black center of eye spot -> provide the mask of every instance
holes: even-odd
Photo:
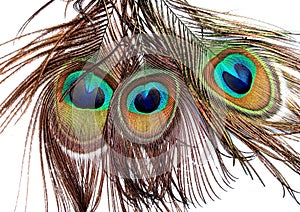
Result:
[[[83,109],[97,109],[101,107],[104,104],[105,98],[104,92],[99,87],[92,90],[91,92],[87,91],[84,80],[80,80],[76,85],[71,88],[70,93],[69,92],[71,102],[77,107]]]
[[[244,94],[248,92],[251,88],[252,82],[253,79],[252,74],[248,68],[244,65],[239,63],[234,64],[234,68],[238,75],[238,77],[234,76],[228,72],[224,71],[222,74],[222,76],[225,82],[229,88],[233,91],[238,94]]]
[[[139,93],[135,98],[134,100],[134,104],[136,108],[139,112],[146,113],[150,113],[156,110],[158,107],[160,103],[161,99],[160,93],[157,89],[153,88],[147,93],[149,94],[145,95],[143,93]]]

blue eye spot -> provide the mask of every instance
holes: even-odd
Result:
[[[144,85],[140,85],[134,88],[129,94],[127,100],[127,107],[129,111],[140,114],[150,114],[155,113],[161,111],[166,107],[168,100],[168,91],[166,87],[160,83],[156,82],[151,82]]]
[[[112,89],[103,79],[91,72],[87,74],[81,79],[77,82],[80,76],[86,72],[84,71],[77,71],[70,74],[66,79],[64,83],[63,90],[62,89],[63,94],[69,90],[68,94],[65,96],[64,101],[71,106],[75,106],[77,108],[83,109],[106,110],[108,109],[113,93]]]
[[[147,93],[147,91],[144,91],[140,93],[135,97],[134,104],[136,108],[139,112],[146,113],[150,113],[156,110],[158,107],[160,103],[161,97],[160,98],[160,93],[157,89],[153,88]]]
[[[238,77],[236,77],[226,71],[223,72],[222,76],[226,84],[230,89],[238,94],[244,94],[248,92],[250,90],[252,81],[252,75],[250,71],[245,65],[237,63],[237,64],[234,65],[234,68],[238,75]]]
[[[214,79],[217,85],[226,93],[235,98],[241,98],[248,94],[250,91],[254,82],[256,75],[256,67],[253,61],[245,55],[237,53],[232,53],[234,54],[230,54],[217,64],[214,71]]]
[[[93,91],[88,91],[85,86],[86,82],[83,80],[82,80],[71,89],[69,95],[70,95],[70,99],[75,106],[79,108],[86,109],[96,109],[100,108],[103,104],[105,99],[105,95],[104,93],[99,87],[92,90]]]

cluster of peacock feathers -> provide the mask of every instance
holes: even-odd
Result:
[[[17,50],[3,55],[0,62],[1,83],[10,80],[15,73],[21,72],[35,60],[41,61],[37,67],[31,70],[0,105],[0,131],[8,127],[12,120],[21,118],[30,106],[34,105],[32,116],[28,128],[27,145],[32,145],[34,135],[38,133],[43,177],[49,171],[59,211],[95,211],[101,200],[103,187],[107,187],[109,209],[113,211],[141,211],[154,209],[161,211],[182,211],[217,198],[219,190],[226,190],[235,179],[224,164],[224,158],[229,157],[240,164],[247,175],[261,177],[252,165],[252,159],[257,158],[296,200],[295,192],[276,164],[280,163],[300,175],[300,154],[291,146],[299,140],[300,122],[300,77],[300,49],[288,33],[257,22],[251,24],[244,18],[195,7],[182,0],[76,0],[67,2],[66,8],[72,3],[78,14],[72,21],[17,37],[3,46],[28,36],[34,36],[31,42]],[[51,0],[33,15],[25,25],[55,0]],[[44,187],[46,199],[49,186],[45,179]],[[242,143],[244,147],[240,147],[237,143]]]

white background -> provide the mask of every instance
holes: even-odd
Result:
[[[235,175],[239,177],[236,183],[231,184],[235,188],[220,194],[222,199],[214,202],[210,202],[202,208],[194,209],[189,211],[202,211],[206,212],[219,211],[243,212],[252,211],[285,211],[292,212],[300,210],[300,206],[288,195],[283,199],[281,185],[266,172],[262,170],[262,166],[258,165],[263,172],[262,176],[267,187],[263,187],[258,180],[252,180],[242,172],[238,166],[234,171]],[[200,6],[222,11],[229,11],[232,13],[241,14],[270,23],[294,32],[300,32],[300,5],[299,1],[288,0],[275,2],[271,1],[254,0],[248,1],[228,0],[224,1],[220,0],[199,0],[194,2]],[[0,135],[0,212],[13,211],[17,194],[24,139],[26,134],[27,120],[24,120],[15,126],[12,126],[6,131]],[[0,43],[15,36],[22,23],[37,9],[47,1],[45,0],[12,0],[8,1],[2,1],[0,6]],[[38,147],[34,145],[33,156],[32,170],[30,175],[28,211],[44,211],[41,178],[39,171]],[[63,3],[59,1],[46,10],[30,24],[26,30],[28,32],[38,28],[61,22],[64,18],[63,13]],[[5,87],[0,86],[0,91],[1,101],[8,92]],[[104,203],[101,211],[105,211],[105,193],[103,196]],[[72,9],[71,6],[67,17],[71,18]],[[293,182],[300,185],[300,177]],[[56,204],[50,200],[50,206]],[[17,211],[24,211],[21,206]],[[50,212],[56,211],[54,209],[50,209]],[[0,55],[4,55],[2,51]]]

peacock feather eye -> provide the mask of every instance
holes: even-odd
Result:
[[[57,81],[57,85],[55,103],[55,118],[56,116],[55,122],[57,126],[56,130],[66,139],[59,139],[63,147],[74,152],[88,152],[97,150],[100,147],[102,138],[103,130],[106,120],[110,103],[116,83],[112,77],[111,77],[105,72],[91,63],[85,62],[79,62],[79,64],[73,72],[62,74]]]
[[[149,141],[153,141],[161,137],[171,124],[176,111],[179,89],[178,83],[175,76],[171,73],[164,70],[156,69],[149,69],[138,72],[123,83],[115,92],[116,97],[112,102],[112,111],[117,119],[121,122],[116,124],[120,130],[126,136],[132,140],[144,142]]]
[[[255,115],[262,115],[275,109],[276,105],[275,100],[279,100],[279,83],[276,75],[272,73],[262,59],[261,59],[253,53],[244,49],[238,48],[229,48],[220,52],[220,53],[210,60],[203,72],[205,83],[215,96],[222,99],[230,106],[244,113]]]
[[[96,75],[92,72],[86,73],[86,71],[81,70],[70,74],[65,80],[62,92],[63,94],[68,93],[65,96],[64,101],[71,106],[79,109],[94,110],[107,110],[111,99],[113,94],[113,91],[109,84],[103,80],[103,79]],[[68,92],[69,88],[71,90]],[[82,79],[79,78],[82,77]]]

